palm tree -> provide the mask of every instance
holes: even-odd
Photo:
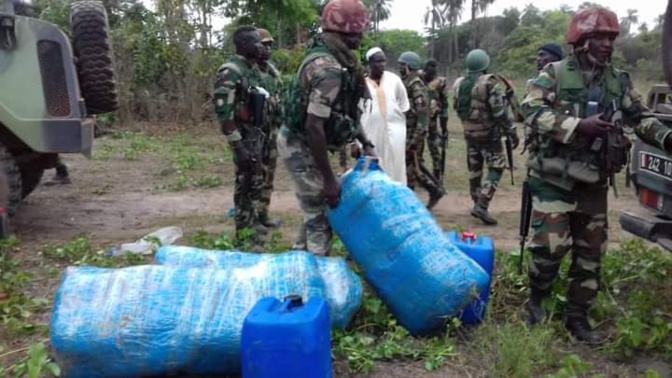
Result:
[[[457,59],[459,55],[458,35],[455,31],[456,26],[462,15],[464,8],[465,0],[448,0],[447,2],[446,17],[449,24],[449,29],[453,44],[452,48],[448,48],[449,54],[449,62],[451,63]]]
[[[638,29],[639,32],[642,33],[647,33],[649,30],[648,26],[646,22],[642,22],[644,23],[641,23]]]
[[[379,33],[379,26],[380,22],[388,19],[391,15],[391,6],[392,0],[364,0],[364,3],[370,11],[371,19],[373,23],[374,31],[375,35]]]
[[[627,11],[627,15],[621,18],[621,26],[625,34],[629,34],[632,26],[639,24],[638,19],[638,11],[634,9],[628,9]]]
[[[445,12],[444,1],[432,0],[432,6],[427,8],[424,16],[423,21],[425,25],[431,25],[430,48],[430,55],[433,59],[435,51],[435,43],[436,31],[437,27],[442,28],[445,24],[446,19],[445,16]]]

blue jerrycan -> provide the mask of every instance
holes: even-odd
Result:
[[[322,298],[312,297],[305,304],[300,296],[293,295],[285,298],[282,302],[272,297],[263,298],[251,309],[244,321],[241,338],[242,378],[332,378],[331,343],[331,326],[328,305]]]
[[[447,233],[449,240],[461,250],[465,254],[479,264],[488,275],[488,281],[487,288],[481,292],[480,296],[473,301],[472,304],[464,308],[459,318],[463,324],[473,325],[480,323],[484,320],[487,310],[492,279],[495,256],[494,247],[494,243],[491,238],[482,236],[478,237],[473,233],[465,232],[459,234],[453,231]]]

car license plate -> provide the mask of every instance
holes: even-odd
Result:
[[[646,152],[640,152],[640,169],[647,172],[672,180],[672,160],[663,156]]]

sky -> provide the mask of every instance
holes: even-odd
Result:
[[[427,9],[431,4],[431,0],[392,0],[391,13],[391,19],[380,23],[381,30],[398,29],[409,29],[424,33],[425,27],[423,23],[423,17]],[[625,15],[628,9],[637,9],[640,23],[645,21],[650,29],[654,26],[659,15],[664,13],[667,5],[667,0],[639,0],[635,7],[633,0],[613,0],[609,1],[599,0],[593,0],[592,2],[604,5],[615,11],[620,18]],[[530,3],[542,10],[558,9],[561,5],[565,4],[575,9],[586,0],[560,0],[553,2],[549,0],[542,1],[516,0],[495,0],[488,10],[488,16],[501,15],[505,9],[514,6],[521,10]],[[220,19],[213,19],[213,28],[220,29],[228,20]],[[470,16],[470,9],[465,9],[461,22],[467,21]],[[155,9],[152,0],[140,0],[151,9]],[[467,4],[471,4],[471,0],[466,0]]]
[[[422,32],[425,27],[423,23],[423,16],[432,0],[392,0],[391,18],[380,25],[380,29],[410,29]],[[600,0],[591,1],[608,7],[617,13],[619,19],[626,14],[627,9],[637,9],[640,22],[646,22],[649,28],[653,27],[658,16],[664,13],[667,5],[667,0],[642,0],[638,1],[616,0],[606,1]],[[504,9],[514,6],[521,10],[530,3],[543,11],[558,8],[563,4],[568,5],[575,9],[586,0],[531,1],[519,0],[496,0],[487,11],[488,16],[501,15]],[[461,22],[466,21],[470,16],[470,9],[465,9]],[[467,5],[472,2],[468,0]]]

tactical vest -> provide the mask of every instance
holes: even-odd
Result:
[[[530,167],[542,174],[547,173],[561,177],[565,180],[569,178],[586,183],[595,184],[622,170],[627,163],[630,145],[630,141],[623,133],[621,121],[619,128],[598,141],[588,138],[578,132],[571,144],[562,144],[543,134],[537,133],[534,129],[530,130],[532,141],[531,151],[537,156],[530,161]],[[588,90],[585,86],[583,74],[576,60],[564,60],[551,63],[555,74],[556,85],[554,109],[559,113],[581,118],[586,118],[588,98]],[[629,78],[626,73],[609,66],[604,71],[599,87],[601,96],[595,113],[600,113],[612,107],[611,102],[615,99],[620,113],[622,100],[628,89]]]
[[[279,72],[272,63],[268,62],[266,72],[260,70],[261,80],[266,90],[269,92],[270,96],[266,102],[266,112],[265,116],[268,126],[277,127],[282,123],[283,113],[280,96],[281,94],[281,77]]]
[[[241,78],[240,87],[240,93],[239,97],[235,99],[235,105],[234,122],[239,125],[243,125],[250,126],[252,122],[251,117],[249,100],[250,90],[250,86],[260,84],[257,82],[258,78],[253,74],[251,69],[246,66],[246,62],[242,61],[238,56],[233,56],[226,62],[219,67],[218,72],[223,70],[228,69],[236,73]]]
[[[465,134],[465,138],[475,141],[479,141],[484,142],[496,139],[498,129],[489,109],[488,101],[487,84],[494,76],[493,74],[484,74],[472,81],[468,77],[460,78],[459,87],[454,106],[458,116],[462,121]]]
[[[357,87],[357,77],[344,67],[341,71],[341,87],[332,108],[330,116],[325,125],[325,131],[328,148],[333,151],[337,150],[344,145],[353,142],[357,134],[360,112],[358,105],[361,95]],[[306,139],[306,125],[309,90],[301,86],[301,76],[305,67],[318,58],[329,57],[336,59],[324,43],[317,42],[312,48],[308,49],[306,56],[300,66],[297,73],[290,81],[282,97],[282,102],[285,115],[285,125],[290,132],[302,138]]]

